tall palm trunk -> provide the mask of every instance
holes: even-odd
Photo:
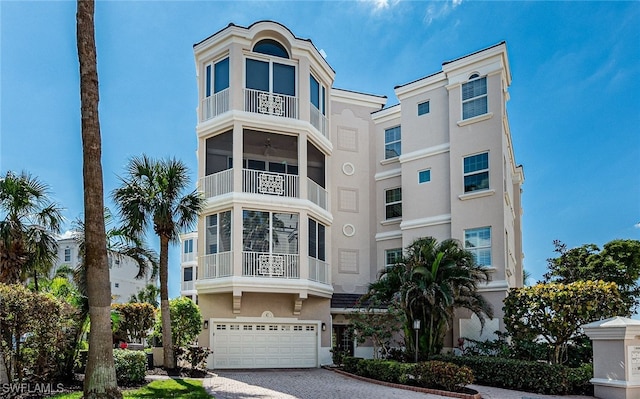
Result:
[[[103,180],[101,161],[101,141],[98,111],[99,94],[94,26],[94,0],[77,0],[77,41],[80,70],[81,113],[82,127],[85,230],[85,262],[87,277],[87,292],[91,325],[89,339],[89,351],[84,383],[84,399],[103,398],[122,398],[117,386],[112,347],[110,308],[111,296],[104,216]]]
[[[170,311],[168,297],[168,255],[169,237],[161,234],[160,237],[160,259],[159,263],[161,310],[162,328],[163,351],[164,357],[164,367],[167,369],[173,369],[176,367],[171,330],[171,324]]]

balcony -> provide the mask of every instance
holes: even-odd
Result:
[[[327,120],[326,116],[321,113],[312,103],[310,106],[310,122],[324,137],[328,138]]]
[[[208,279],[226,277],[233,275],[232,253],[231,251],[214,254],[210,254],[203,256],[203,263],[204,269],[203,278]]]
[[[280,278],[285,279],[300,279],[298,256],[297,254],[275,254],[256,252],[243,252],[243,276],[248,277]]]
[[[214,197],[228,193],[233,191],[233,169],[228,169],[206,176],[200,179],[200,188],[204,193],[206,198]]]
[[[297,198],[299,195],[299,179],[297,175],[260,171],[247,169],[243,169],[243,192],[250,193],[263,194]]]
[[[192,281],[183,281],[181,285],[181,291],[190,291],[194,290],[194,282]]]
[[[328,206],[327,201],[328,195],[326,190],[311,179],[308,179],[308,199],[315,204],[328,211]]]
[[[229,87],[211,96],[207,97],[202,100],[202,104],[201,117],[203,121],[208,120],[225,112],[229,110]]]
[[[267,92],[244,88],[244,110],[248,112],[264,114],[296,119],[298,118],[298,100],[296,97],[287,95]]]
[[[181,263],[192,262],[196,261],[195,260],[195,254],[194,252],[184,253],[184,251],[181,255]]]
[[[310,280],[325,284],[330,284],[330,270],[329,265],[325,262],[308,256],[309,268],[309,280]]]

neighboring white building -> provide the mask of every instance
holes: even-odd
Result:
[[[155,284],[157,279],[150,279],[148,275],[140,279],[135,278],[138,272],[138,265],[131,257],[121,256],[116,257],[109,255],[108,258],[110,273],[112,303],[128,303],[132,295],[136,294],[149,284]],[[66,232],[58,238],[58,259],[52,270],[53,274],[60,266],[67,265],[74,269],[76,268],[81,260],[79,252],[79,244],[73,236],[73,232]]]
[[[312,367],[331,362],[331,346],[353,349],[358,356],[372,356],[372,348],[354,346],[344,331],[355,301],[377,277],[379,271],[395,260],[416,237],[456,238],[492,271],[492,281],[480,289],[493,304],[497,318],[486,324],[484,336],[502,328],[502,302],[509,288],[522,286],[521,188],[524,178],[522,168],[515,163],[506,108],[511,77],[505,42],[443,64],[439,72],[394,88],[400,104],[385,108],[387,98],[333,88],[335,73],[310,40],[297,38],[282,24],[262,20],[246,28],[232,24],[194,46],[199,99],[197,128],[199,187],[207,199],[196,233],[183,236],[182,294],[196,297],[208,326],[198,341],[213,348],[210,368]],[[445,344],[450,348],[458,337],[479,337],[479,321],[461,311]]]

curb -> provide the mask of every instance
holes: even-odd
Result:
[[[475,394],[468,394],[421,387],[400,384],[387,382],[368,378],[349,373],[339,369],[324,367],[326,369],[348,377],[367,382],[379,385],[412,391],[449,397],[461,399],[482,399],[482,395],[478,392]]]

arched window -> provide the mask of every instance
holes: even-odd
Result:
[[[253,51],[254,52],[285,58],[289,58],[287,50],[278,42],[272,39],[263,39],[254,46]]]

